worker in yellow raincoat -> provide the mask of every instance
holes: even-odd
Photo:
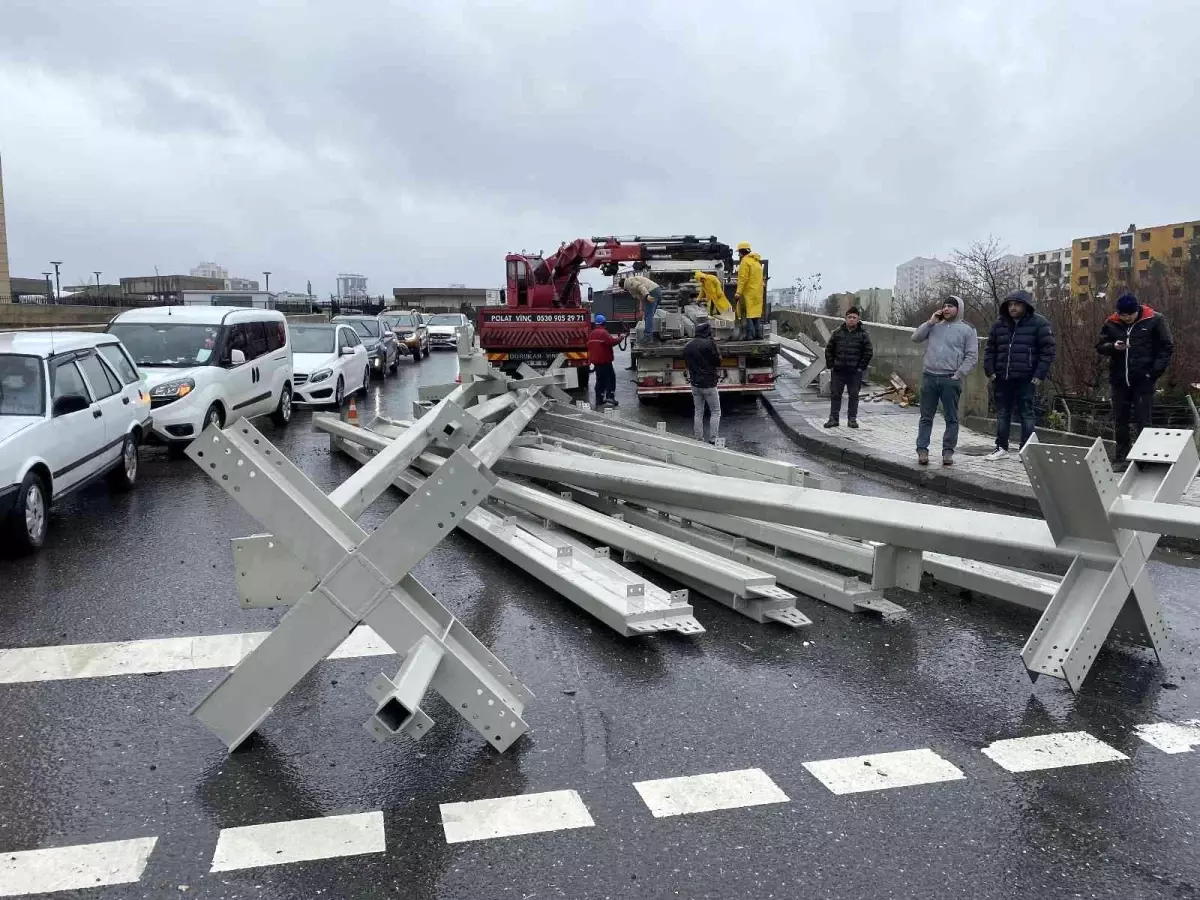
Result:
[[[694,278],[699,284],[701,297],[706,303],[709,318],[722,317],[727,317],[732,310],[731,305],[725,294],[721,280],[713,274],[698,271],[694,272]]]
[[[763,328],[762,317],[764,313],[765,290],[761,257],[758,253],[752,252],[750,244],[742,241],[737,247],[739,258],[737,285],[735,297],[739,318],[744,318],[746,322],[745,336],[747,340],[761,340],[763,336]]]

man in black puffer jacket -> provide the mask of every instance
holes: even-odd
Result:
[[[857,415],[859,396],[862,380],[873,354],[873,348],[868,334],[861,322],[859,310],[852,305],[845,314],[845,322],[834,332],[825,348],[826,365],[831,373],[831,405],[830,418],[825,424],[826,428],[838,427],[843,390],[849,393],[847,404],[848,422],[849,428],[858,428]]]
[[[1124,465],[1135,435],[1131,435],[1130,425],[1131,416],[1138,432],[1150,423],[1157,380],[1168,368],[1173,352],[1173,342],[1169,328],[1163,316],[1139,302],[1135,295],[1126,292],[1117,300],[1116,312],[1104,322],[1096,348],[1099,353],[1110,358],[1110,380],[1116,443],[1116,463]]]
[[[1035,429],[1034,395],[1037,387],[1047,376],[1055,357],[1056,348],[1051,323],[1035,310],[1031,295],[1023,290],[1014,290],[1007,295],[998,318],[991,328],[985,347],[984,369],[989,381],[993,381],[997,421],[996,450],[986,459],[997,460],[1007,457],[1014,406],[1021,424],[1021,447],[1033,436]]]

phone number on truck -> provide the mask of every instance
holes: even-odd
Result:
[[[587,313],[530,313],[524,314],[504,313],[502,314],[485,314],[484,319],[491,323],[586,323],[588,319]]]

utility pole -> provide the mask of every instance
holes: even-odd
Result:
[[[46,280],[46,291],[47,303],[53,303],[53,296],[52,292],[53,290],[50,280],[51,272],[42,272]]]
[[[62,261],[50,261],[50,265],[54,266],[55,284],[55,294],[56,298],[61,296],[60,276],[59,272]]]
[[[265,292],[269,293],[269,280],[271,273],[270,271],[264,270],[263,273],[265,277],[265,286],[264,288]]]
[[[100,293],[100,288],[101,286],[100,281],[101,271],[94,271],[96,277],[97,295],[98,297]]]

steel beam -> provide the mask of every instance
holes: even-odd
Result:
[[[224,431],[211,426],[188,449],[188,453],[223,489],[272,530],[273,561],[288,551],[297,561],[292,575],[307,571],[312,584],[272,632],[197,705],[192,713],[233,750],[262,723],[276,702],[360,624],[367,623],[400,654],[406,655],[426,636],[445,651],[430,684],[497,748],[503,750],[527,729],[519,714],[531,695],[483,645],[408,574],[410,569],[471,509],[485,497],[495,477],[464,449],[459,448],[447,463],[445,482],[410,499],[369,536],[246,421],[242,419]],[[385,469],[393,460],[385,456],[376,466]],[[363,495],[357,490],[344,499],[354,502]]]
[[[965,557],[1006,565],[1024,566],[1069,562],[1076,554],[1075,547],[1058,547],[1045,522],[1022,517],[934,506],[913,502],[847,494],[794,486],[708,475],[682,470],[665,477],[660,468],[593,458],[583,467],[577,454],[559,454],[531,448],[515,448],[495,465],[498,471],[548,481],[561,482],[658,508],[660,503],[814,529],[921,550],[940,550],[951,544]],[[1110,562],[1116,554],[1098,545],[1078,550]]]
[[[546,411],[534,422],[541,431],[601,445],[713,475],[722,475],[783,484],[814,486],[828,483],[792,464],[722,449],[693,439],[661,432],[632,432],[621,423]]]
[[[1021,459],[1055,540],[1063,546],[1085,549],[1103,547],[1116,559],[1104,560],[1082,555],[1076,557],[1021,654],[1032,680],[1045,673],[1063,679],[1077,693],[1123,610],[1138,614],[1155,654],[1167,634],[1164,616],[1145,565],[1158,539],[1158,534],[1121,529],[1109,515],[1125,492],[1137,502],[1167,507],[1176,502],[1200,469],[1200,461],[1190,432],[1162,429],[1144,429],[1128,456],[1132,464],[1119,483],[1113,472],[1100,439],[1089,448],[1042,445],[1034,437],[1021,451]],[[1173,524],[1153,509],[1147,511],[1156,528]]]
[[[561,552],[568,542],[554,539],[520,515],[501,515],[496,510],[477,507],[458,526],[466,533],[522,569],[624,636],[669,631],[691,634],[704,632],[685,596],[670,593],[646,582],[634,573],[609,561],[606,553],[598,554],[590,548],[582,552]],[[361,462],[370,460],[370,447],[381,448],[387,443],[368,432],[341,439],[340,450]],[[419,490],[426,480],[410,471],[397,476],[395,486],[407,494]]]

